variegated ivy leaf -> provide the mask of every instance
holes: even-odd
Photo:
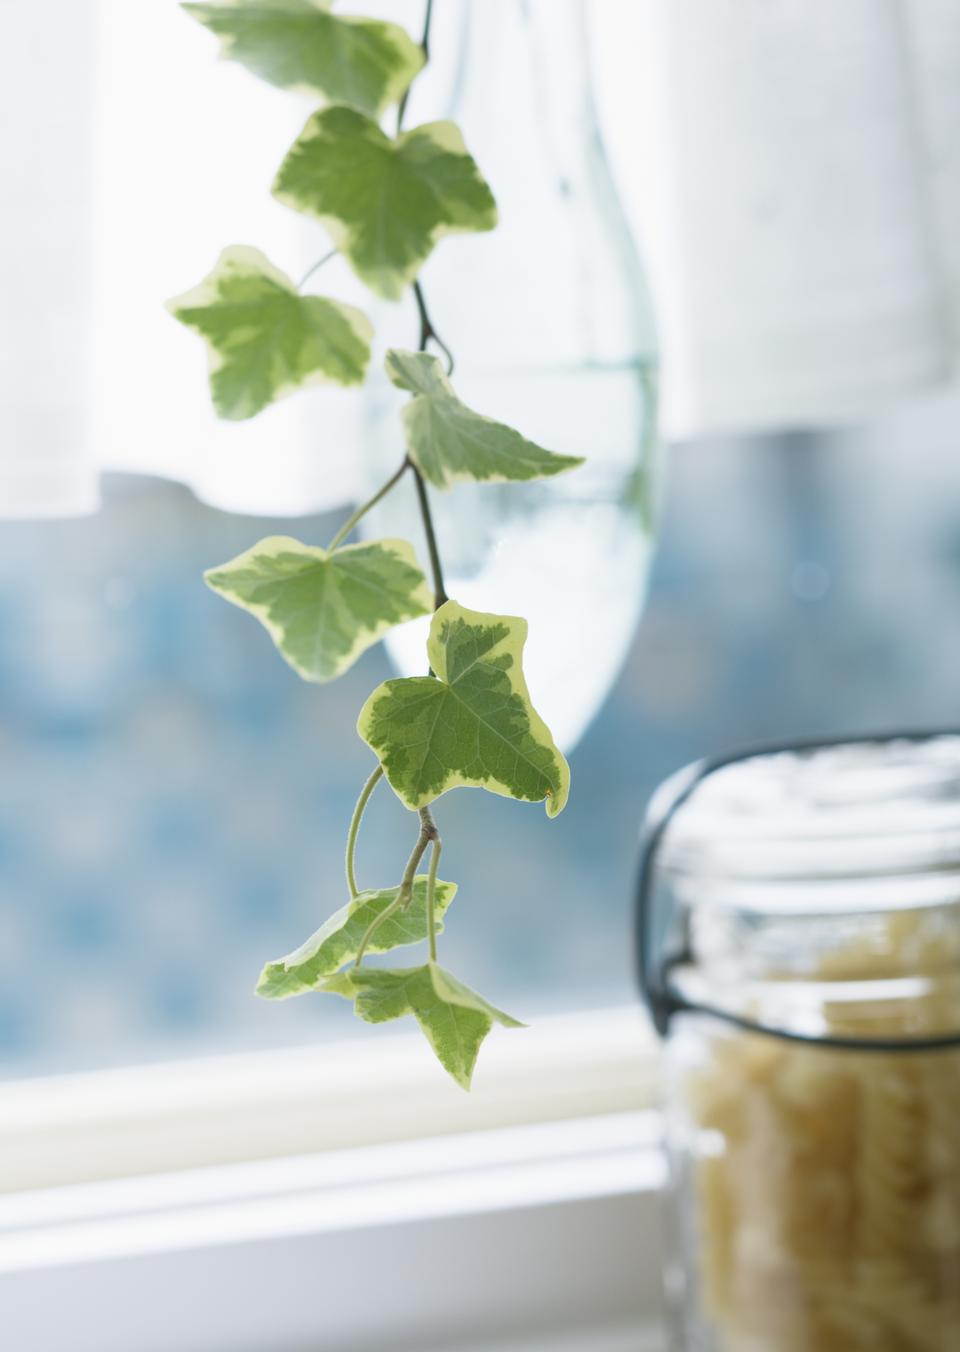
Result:
[[[275,401],[301,387],[332,381],[346,386],[362,383],[369,358],[372,327],[361,311],[330,299],[299,295],[293,282],[258,250],[244,245],[225,248],[212,272],[195,288],[167,302],[167,308],[182,323],[196,330],[208,343],[211,393],[216,411],[222,419],[239,420],[250,418]]]
[[[394,300],[415,277],[439,237],[454,232],[491,230],[498,217],[494,197],[464,145],[459,129],[448,120],[426,124],[390,139],[373,120],[347,107],[330,107],[313,115],[288,153],[276,177],[272,191],[279,201],[321,220],[360,278],[375,292]]]
[[[394,384],[414,396],[402,411],[408,454],[431,483],[442,489],[463,481],[505,482],[546,478],[583,464],[582,458],[555,454],[525,439],[516,430],[473,411],[460,401],[437,358],[426,353],[389,349],[386,358],[386,372]]]
[[[209,586],[232,603],[252,613],[264,626],[285,659],[304,680],[326,683],[340,675],[392,626],[430,612],[434,598],[409,543],[396,538],[344,546],[331,551],[304,544],[292,537],[268,537],[228,563],[204,573]]]
[[[433,616],[427,650],[434,676],[388,679],[366,701],[358,721],[358,732],[377,754],[389,782],[406,806],[417,810],[456,786],[474,786],[517,799],[545,802],[549,817],[563,810],[569,791],[569,768],[549,731],[532,706],[520,664],[528,627],[524,619],[474,612],[448,600]]]
[[[280,999],[323,987],[322,982],[356,957],[362,942],[373,922],[396,901],[400,887],[365,891],[339,910],[299,948],[282,958],[265,964],[255,992],[265,998]],[[410,903],[406,911],[399,911],[379,925],[367,946],[367,953],[384,953],[397,947],[423,941],[427,936],[427,876],[417,875]],[[435,909],[438,934],[444,928],[440,919],[454,898],[457,888],[454,883],[436,882]]]
[[[369,1023],[380,1023],[413,1014],[442,1065],[463,1089],[469,1089],[479,1049],[495,1021],[508,1028],[523,1027],[522,1023],[496,1008],[435,963],[429,962],[424,966],[406,969],[360,968],[341,973],[322,983],[321,988],[354,1000],[357,1015]]]
[[[348,104],[378,117],[389,104],[399,99],[423,65],[423,51],[402,28],[393,23],[330,13],[330,0],[218,0],[214,3],[186,3],[182,7],[221,39],[223,56],[239,62],[265,80],[281,88],[305,92],[330,102]]]

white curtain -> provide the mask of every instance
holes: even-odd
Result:
[[[89,195],[94,131],[94,38],[86,7],[61,5],[56,23],[48,7],[0,0],[3,41],[0,45],[0,513],[6,516],[55,515],[90,509],[96,502],[95,470],[82,426],[87,409],[90,374],[87,334],[91,295]]]
[[[885,404],[952,377],[960,324],[960,2],[942,0],[588,0],[594,20],[596,73],[605,128],[625,200],[642,243],[657,302],[664,361],[666,432],[674,437],[869,417]],[[103,467],[161,474],[181,480],[221,508],[290,515],[348,502],[357,493],[362,395],[329,389],[299,395],[245,424],[219,424],[210,411],[201,344],[164,313],[162,301],[198,281],[226,242],[254,243],[295,276],[324,251],[321,232],[269,198],[271,174],[311,106],[270,89],[235,65],[215,61],[211,35],[184,18],[173,0],[0,1],[5,36],[0,62],[0,515],[33,517],[91,510]],[[332,293],[364,303],[338,262],[324,278]]]
[[[807,426],[872,416],[895,399],[952,377],[960,331],[960,4],[955,0],[634,0],[596,0],[599,72],[609,138],[651,273],[664,352],[664,414],[667,433],[676,437],[776,427]]]
[[[291,515],[349,502],[357,489],[357,396],[331,387],[282,402],[248,423],[221,424],[211,412],[202,342],[167,315],[162,302],[199,281],[228,242],[254,243],[295,277],[326,250],[322,232],[272,200],[268,191],[276,167],[312,106],[265,86],[235,64],[216,61],[214,39],[170,0],[61,0],[50,7],[28,0],[0,0],[5,36],[0,53],[0,253],[0,515],[58,515],[87,511],[96,505],[101,468],[158,474],[181,480],[214,505],[240,512]],[[330,284],[342,294],[353,285],[341,272]]]

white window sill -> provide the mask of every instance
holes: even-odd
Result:
[[[495,1032],[483,1047],[472,1093],[464,1094],[442,1071],[419,1033],[391,1036],[368,1028],[356,1039],[295,1049],[137,1067],[0,1084],[0,1192],[301,1154],[639,1109],[654,1102],[657,1064],[654,1035],[637,1007],[542,1019],[529,1029]]]
[[[523,1038],[503,1037],[476,1095],[463,1096],[401,1038],[390,1043],[388,1058],[375,1043],[176,1067],[159,1067],[4,1088],[0,1094],[0,1157],[8,1192],[0,1200],[0,1307],[14,1346],[45,1352],[290,1352],[309,1347],[331,1352],[379,1352],[380,1348],[475,1352],[608,1352],[644,1347],[642,1329],[658,1312],[660,1259],[655,1210],[662,1170],[656,1114],[647,1109],[654,1070],[649,1038],[634,1010],[548,1021]]]

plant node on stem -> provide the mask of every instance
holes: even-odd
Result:
[[[433,844],[433,852],[428,880],[428,931],[431,941],[431,960],[436,960],[436,945],[434,912],[436,881],[436,868],[439,858],[440,840],[439,833],[428,808],[422,808],[419,813],[420,829],[417,842],[408,860],[396,898],[369,926],[360,943],[354,965],[359,967],[370,942],[381,925],[399,911],[406,911],[411,903],[417,868],[428,847]],[[366,798],[379,778],[375,771],[364,790]],[[365,802],[363,793],[360,799]]]
[[[438,838],[438,833],[428,808],[420,809],[420,830],[416,844],[408,860],[398,893],[397,902],[401,909],[406,910],[410,904],[417,868],[429,845]]]
[[[455,363],[453,354],[451,350],[441,337],[434,326],[427,307],[422,285],[418,279],[413,284],[413,293],[417,306],[420,323],[420,333],[419,350],[425,351],[428,343],[431,338],[444,354],[447,362],[447,376],[452,375]]]

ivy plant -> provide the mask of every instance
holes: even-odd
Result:
[[[283,396],[324,381],[353,386],[365,380],[373,330],[366,315],[334,298],[303,291],[322,263],[338,251],[375,296],[397,301],[412,289],[418,320],[417,350],[388,350],[386,374],[409,397],[403,409],[396,471],[324,546],[287,537],[268,537],[205,575],[210,588],[260,621],[286,662],[306,681],[325,683],[340,676],[392,627],[433,611],[422,676],[387,680],[371,693],[359,714],[358,733],[376,759],[350,820],[346,850],[346,893],[328,920],[294,952],[266,964],[255,990],[268,1000],[321,991],[351,1000],[358,1017],[374,1024],[412,1015],[453,1080],[468,1089],[480,1046],[494,1024],[521,1026],[438,964],[438,938],[457,887],[438,878],[442,842],[433,813],[434,801],[457,787],[477,787],[529,803],[543,802],[550,818],[562,811],[569,792],[569,767],[531,701],[522,670],[526,620],[469,610],[448,597],[433,522],[430,491],[455,489],[458,484],[538,480],[573,470],[581,460],[553,453],[460,401],[451,382],[454,358],[434,328],[418,272],[440,239],[453,232],[488,232],[498,223],[495,199],[455,123],[444,121],[403,129],[409,88],[429,58],[430,0],[419,45],[396,24],[336,14],[329,0],[212,0],[182,7],[221,39],[223,54],[281,89],[306,92],[319,102],[278,169],[272,192],[279,201],[321,223],[333,246],[299,283],[249,243],[228,246],[206,278],[167,304],[172,314],[207,343],[212,402],[221,419],[249,419]],[[415,843],[405,867],[381,886],[360,890],[356,872],[357,840],[364,809],[382,779],[415,819]],[[346,543],[365,513],[403,481],[416,493],[429,554],[430,582],[407,541],[392,539]],[[426,946],[426,961],[414,966],[370,966],[364,959],[418,943]],[[379,120],[396,104],[392,131]]]

